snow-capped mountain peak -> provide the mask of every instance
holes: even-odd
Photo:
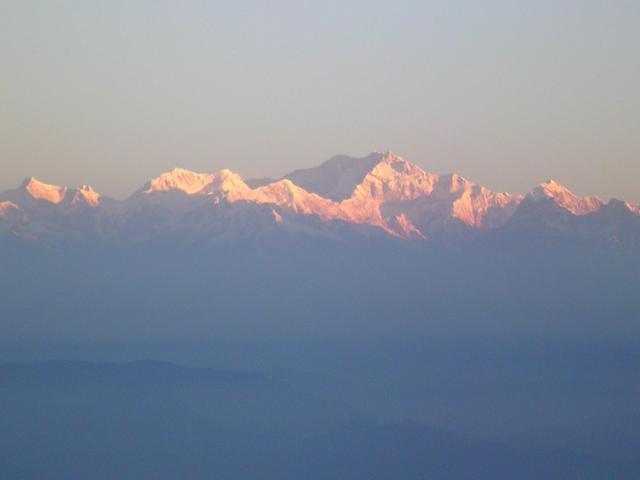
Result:
[[[389,151],[384,152],[374,152],[364,157],[335,156],[318,167],[294,171],[284,177],[307,191],[338,202],[347,200],[355,197],[370,196],[380,199],[382,197],[409,197],[422,194],[431,190],[435,176],[426,172],[416,165]]]
[[[66,186],[60,186],[48,184],[40,181],[33,177],[28,177],[23,182],[20,189],[22,191],[32,198],[38,200],[40,200],[55,204],[61,203],[67,193],[68,189]]]
[[[305,190],[294,184],[291,180],[285,178],[251,190],[230,192],[226,199],[232,202],[241,200],[254,202],[261,204],[273,204],[295,213],[308,214],[316,215],[324,219],[337,218],[342,217],[337,203],[331,200]]]
[[[93,207],[97,207],[100,203],[100,194],[95,191],[91,186],[87,185],[82,185],[73,191],[71,202],[72,205],[82,204],[86,204]]]
[[[162,173],[157,177],[151,180],[136,193],[141,194],[151,194],[176,190],[181,191],[189,195],[199,194],[203,195],[240,190],[249,189],[239,175],[229,170],[225,169],[215,173],[199,173],[180,168],[175,168],[167,172]]]
[[[465,178],[455,173],[449,173],[451,174],[442,175],[438,177],[436,185],[434,186],[436,191],[441,192],[453,193],[470,189],[475,185]]]
[[[375,152],[365,157],[359,158],[344,156],[336,156],[324,162],[317,167],[295,170],[284,177],[305,190],[335,201],[343,200],[350,197],[354,189],[364,178],[383,158],[383,154]]]
[[[603,203],[600,199],[594,196],[580,197],[572,193],[569,189],[555,181],[551,179],[536,187],[529,195],[529,198],[536,200],[543,199],[551,199],[559,206],[569,211],[575,215],[583,215],[597,211],[602,207]]]
[[[359,184],[355,186],[351,199],[383,201],[407,201],[431,193],[438,176],[427,172],[418,166],[390,152],[380,154],[380,160],[365,176]]]

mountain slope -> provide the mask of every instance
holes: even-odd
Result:
[[[450,221],[459,221],[471,227],[478,228],[499,226],[515,208],[522,197],[504,193],[495,193],[483,187],[477,186],[456,174],[438,176],[425,171],[416,165],[390,152],[372,154],[363,158],[335,157],[317,168],[293,172],[285,177],[300,182],[312,191],[340,201],[339,206],[342,217],[353,222],[379,226],[391,234],[404,238],[425,238],[440,230],[446,229]]]
[[[574,194],[564,186],[552,180],[548,180],[537,187],[529,194],[529,198],[536,200],[547,199],[551,199],[559,206],[567,210],[575,215],[584,215],[595,212],[601,208],[603,203],[599,198],[591,196],[584,197],[580,197]]]
[[[457,174],[438,175],[431,173],[391,152],[374,152],[363,158],[335,157],[314,168],[297,170],[276,181],[265,179],[247,184],[238,174],[226,169],[212,173],[199,173],[177,167],[150,180],[125,200],[117,201],[102,196],[86,185],[75,188],[47,184],[30,176],[19,188],[0,193],[0,234],[51,245],[57,242],[95,240],[127,245],[154,242],[164,237],[190,244],[199,236],[209,235],[208,242],[237,238],[263,238],[277,232],[285,235],[293,233],[340,240],[347,231],[368,237],[372,234],[397,238],[457,242],[462,239],[479,237],[484,232],[504,232],[503,237],[526,243],[528,234],[534,237],[551,232],[576,240],[610,238],[611,244],[638,245],[636,222],[640,222],[640,208],[629,204],[606,204],[596,197],[580,197],[554,181],[545,182],[525,196],[503,192],[494,192]]]
[[[355,158],[347,156],[336,156],[317,167],[297,170],[286,175],[282,178],[290,180],[295,184],[306,190],[335,201],[340,201],[350,197],[357,185],[361,183],[365,177],[382,159],[384,154],[376,151],[363,158]]]

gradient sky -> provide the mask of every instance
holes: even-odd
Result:
[[[246,177],[279,176],[295,168],[313,166],[336,154],[363,155],[373,150],[391,150],[435,173],[456,172],[494,189],[524,192],[547,178],[555,178],[577,192],[640,202],[640,3],[636,1],[384,1],[115,1],[0,1],[0,190],[16,186],[29,174],[50,182],[74,185],[87,182],[103,193],[122,198],[157,173],[175,166],[211,172],[228,166]]]

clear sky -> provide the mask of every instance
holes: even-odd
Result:
[[[0,190],[15,186],[30,174],[48,182],[75,185],[87,182],[103,193],[122,198],[152,176],[176,165],[207,172],[229,167],[246,177],[279,176],[295,168],[313,166],[336,154],[363,155],[373,150],[391,150],[435,173],[456,172],[494,189],[524,192],[547,178],[554,178],[578,193],[640,201],[640,3],[636,1],[384,1],[117,1],[0,0]]]

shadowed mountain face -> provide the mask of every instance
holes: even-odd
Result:
[[[320,166],[315,168],[297,170],[284,176],[295,184],[310,192],[316,193],[323,197],[338,201],[348,199],[359,184],[364,180],[367,175],[381,161],[381,154],[373,153],[366,157],[357,159],[346,156],[337,156],[327,161]]]
[[[620,201],[605,203],[594,197],[579,197],[552,180],[535,187],[527,196],[489,190],[456,174],[435,175],[390,152],[376,152],[362,158],[337,156],[314,168],[297,170],[276,181],[265,179],[245,182],[239,175],[229,170],[212,173],[199,173],[177,168],[153,178],[122,202],[102,196],[86,185],[76,188],[46,184],[31,176],[17,189],[0,193],[0,240],[14,239],[51,247],[76,243],[124,246],[148,245],[162,238],[184,246],[203,242],[212,245],[246,239],[271,240],[275,236],[301,235],[335,241],[365,241],[373,236],[455,245],[461,241],[481,237],[527,245],[532,235],[558,234],[571,244],[592,244],[605,248],[638,250],[640,208]]]
[[[637,471],[632,462],[613,462],[584,454],[560,450],[547,452],[520,450],[499,443],[470,440],[410,421],[384,426],[337,404],[321,400],[260,375],[179,367],[170,364],[146,361],[123,364],[53,362],[0,365],[0,403],[4,415],[0,416],[0,475],[4,478],[28,479],[119,478],[153,479],[176,478],[301,478],[321,479],[460,478],[604,478],[635,478]]]

